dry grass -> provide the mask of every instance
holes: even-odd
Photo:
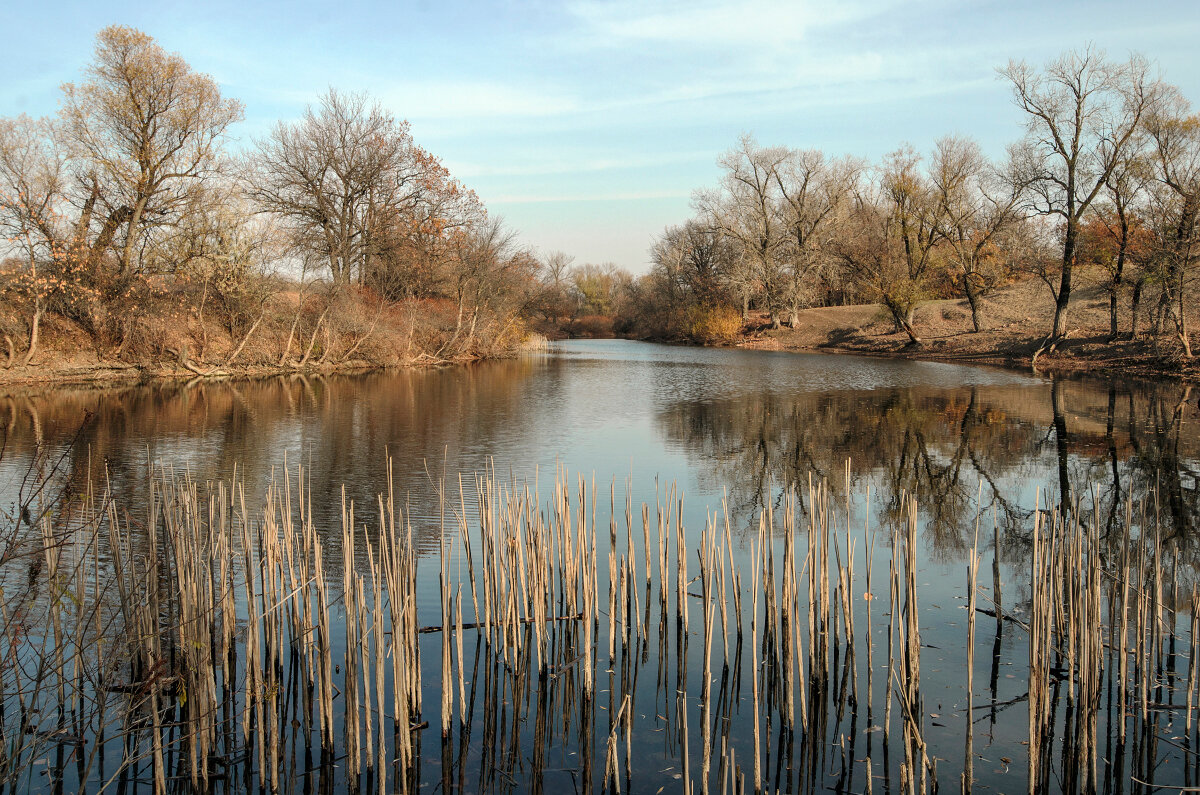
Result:
[[[485,312],[460,316],[453,302],[429,300],[387,304],[365,291],[351,290],[332,296],[311,288],[302,294],[298,289],[284,289],[234,315],[209,302],[201,313],[197,296],[175,295],[127,320],[120,340],[101,340],[61,315],[47,314],[42,323],[38,351],[29,366],[20,366],[29,331],[19,321],[20,311],[0,305],[0,316],[11,310],[0,330],[12,340],[16,355],[9,362],[0,337],[0,383],[61,382],[127,378],[250,375],[312,371],[323,372],[463,361],[509,355],[520,347],[527,332],[519,318],[493,316]]]
[[[744,346],[786,350],[823,350],[1022,367],[1027,368],[1051,329],[1054,303],[1045,284],[1033,279],[1004,287],[983,300],[983,332],[974,333],[966,300],[937,300],[920,305],[915,316],[915,327],[925,345],[913,348],[905,334],[897,330],[880,305],[826,307],[803,310],[798,327],[769,330],[761,317],[756,320]],[[1084,280],[1076,289],[1068,317],[1069,334],[1053,353],[1042,354],[1037,361],[1038,369],[1054,371],[1106,370],[1115,367],[1148,375],[1173,375],[1200,379],[1200,366],[1181,357],[1179,343],[1167,335],[1158,341],[1141,332],[1138,339],[1109,341],[1108,294],[1098,285]],[[1144,301],[1139,331],[1148,332],[1151,298]],[[1122,331],[1129,331],[1128,302],[1121,309],[1120,322]],[[1200,318],[1200,305],[1190,307],[1194,317]]]
[[[806,792],[834,775],[844,716],[858,726],[860,653],[867,659],[867,726],[872,723],[872,672],[877,658],[885,706],[880,747],[842,755],[840,778],[874,770],[903,793],[937,789],[939,757],[930,746],[922,678],[917,505],[906,497],[904,516],[883,531],[889,572],[886,655],[875,656],[876,632],[857,633],[855,571],[870,571],[876,543],[820,482],[809,485],[803,516],[790,495],[759,516],[758,531],[735,541],[726,514],[709,514],[699,535],[684,528],[682,497],[671,487],[641,510],[561,471],[544,506],[530,489],[478,476],[473,495],[445,496],[434,557],[422,560],[391,484],[366,511],[342,497],[340,534],[316,528],[302,469],[271,485],[261,506],[247,506],[240,483],[201,485],[160,473],[143,523],[128,517],[113,495],[90,491],[70,524],[59,513],[14,526],[0,571],[5,589],[0,630],[0,781],[27,786],[35,766],[69,787],[80,778],[124,787],[144,782],[158,793],[234,779],[285,792],[310,774],[343,776],[346,788],[416,790],[432,782],[422,768],[421,730],[436,720],[442,738],[442,786],[449,787],[473,753],[481,754],[479,790],[511,789],[521,776],[540,783],[551,747],[579,742],[572,772],[593,786],[602,772],[593,758],[604,752],[602,787],[628,791],[642,761],[632,750],[637,686],[656,654],[655,704],[683,791],[745,790],[746,773],[732,755],[745,706],[729,695],[750,678],[754,788],[780,786],[780,772]],[[1196,639],[1179,633],[1177,561],[1147,512],[1128,503],[1124,538],[1103,541],[1078,506],[1056,506],[1034,518],[1027,623],[1006,614],[994,598],[997,644],[1007,619],[1029,634],[1029,791],[1067,780],[1072,791],[1096,789],[1100,741],[1125,760],[1132,734],[1131,774],[1146,779],[1161,762],[1137,750],[1171,728],[1160,713],[1194,703]],[[418,623],[422,588],[436,601],[437,625]],[[687,673],[689,641],[702,644],[700,684]],[[475,639],[475,662],[464,659],[464,635]],[[977,585],[973,567],[965,600],[973,607]],[[607,496],[609,519],[597,521],[596,506]],[[490,761],[525,760],[497,773]],[[977,720],[969,708],[963,718],[969,738]],[[1186,675],[1176,648],[1191,650]],[[1054,708],[1065,702],[1068,719],[1056,722]],[[441,660],[436,669],[421,662],[431,652]],[[969,760],[961,784],[971,787]]]

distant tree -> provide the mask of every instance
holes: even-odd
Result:
[[[1089,46],[1083,51],[1069,51],[1038,71],[1023,61],[1011,61],[999,74],[1011,83],[1016,104],[1027,114],[1026,135],[1021,145],[1019,161],[1030,189],[1031,207],[1037,212],[1059,218],[1063,226],[1060,281],[1055,293],[1055,309],[1050,341],[1056,341],[1066,333],[1066,319],[1071,296],[1080,222],[1100,194],[1160,92],[1147,60],[1135,55],[1123,64],[1106,60],[1104,53]]]
[[[668,227],[651,247],[650,254],[654,269],[662,274],[666,302],[676,305],[686,302],[713,303],[724,302],[728,293],[727,279],[734,263],[733,243],[719,231],[696,220],[690,220],[681,225]]]
[[[473,351],[481,324],[493,310],[499,313],[515,300],[522,305],[527,301],[529,287],[535,278],[536,260],[525,251],[517,247],[514,233],[498,218],[490,218],[455,236],[454,250],[447,281],[456,306],[456,325],[449,345]]]
[[[831,253],[847,268],[858,290],[883,304],[899,331],[904,331],[912,345],[923,345],[914,325],[914,314],[919,303],[928,297],[928,282],[932,274],[935,251],[943,236],[942,209],[929,181],[919,170],[920,157],[907,145],[889,154],[879,168],[872,190],[857,193],[841,232],[830,244]]]
[[[1011,170],[1001,171],[989,163],[974,140],[949,135],[937,141],[931,161],[930,173],[938,235],[950,252],[948,271],[951,281],[970,306],[974,332],[983,331],[981,299],[1005,278],[1008,262],[1004,250],[1005,234],[1022,221],[1023,186]]]
[[[544,281],[548,284],[557,287],[565,285],[568,280],[570,267],[575,258],[561,251],[553,251],[542,260],[541,267]]]
[[[788,231],[780,212],[777,173],[790,154],[784,147],[760,147],[751,135],[743,135],[737,147],[723,154],[717,161],[724,171],[720,190],[697,192],[694,202],[704,224],[720,231],[735,244],[737,251],[730,280],[740,295],[744,319],[748,315],[749,303],[755,289],[761,290],[773,326],[779,327],[783,295],[782,249],[788,238]]]
[[[788,313],[788,324],[793,327],[798,324],[799,310],[808,303],[816,287],[816,279],[831,262],[828,246],[861,178],[862,165],[851,158],[831,160],[818,150],[791,150],[772,172],[779,192],[778,211],[786,237],[780,247],[782,304]]]
[[[1162,289],[1156,326],[1167,316],[1172,319],[1185,356],[1192,357],[1187,312],[1186,291],[1200,261],[1200,114],[1193,114],[1189,103],[1175,89],[1165,91],[1164,101],[1148,116],[1147,128],[1153,141],[1154,179],[1149,212],[1155,239],[1153,261]]]
[[[614,312],[621,288],[630,279],[629,275],[613,263],[595,264],[587,263],[571,269],[571,279],[577,298],[578,311],[583,314],[610,315]]]
[[[550,323],[557,324],[561,318],[570,315],[570,267],[575,258],[561,251],[554,251],[544,257],[539,263],[538,269],[541,287],[538,303],[542,314]]]

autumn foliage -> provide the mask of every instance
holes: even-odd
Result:
[[[7,245],[0,261],[0,365],[37,366],[41,347],[48,358],[77,355],[208,375],[248,368],[287,369],[452,360],[505,354],[525,336],[522,312],[536,278],[536,263],[434,155],[414,143],[407,124],[362,95],[330,90],[295,123],[281,123],[242,155],[230,151],[229,129],[242,118],[242,103],[223,96],[216,82],[132,27],[111,26],[97,34],[95,54],[80,83],[63,84],[61,110],[53,119],[0,118],[0,223]]]

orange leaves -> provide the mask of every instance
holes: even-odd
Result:
[[[1077,258],[1079,262],[1099,266],[1110,270],[1116,267],[1117,258],[1123,253],[1126,259],[1137,261],[1147,256],[1153,244],[1152,234],[1137,214],[1127,213],[1123,224],[1116,213],[1110,210],[1089,216],[1080,225],[1077,243]]]

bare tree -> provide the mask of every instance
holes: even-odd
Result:
[[[1057,217],[1063,224],[1062,265],[1050,342],[1058,341],[1066,332],[1066,319],[1071,295],[1079,227],[1083,215],[1099,195],[1160,89],[1145,58],[1134,55],[1125,64],[1107,61],[1103,52],[1090,46],[1082,51],[1069,51],[1039,71],[1022,61],[1012,61],[999,73],[1012,84],[1015,102],[1028,116],[1021,160],[1030,189],[1031,205],[1036,212]]]
[[[515,234],[498,218],[493,218],[457,236],[453,272],[450,279],[451,291],[456,303],[456,324],[452,337],[444,348],[451,351],[461,339],[461,348],[468,349],[473,344],[481,313],[500,296],[505,281],[503,277],[512,260],[515,244]]]
[[[90,186],[83,214],[91,213],[91,203],[102,203],[123,226],[124,239],[119,251],[119,271],[124,275],[136,270],[135,256],[149,227],[170,223],[189,199],[189,191],[219,168],[222,141],[229,126],[242,118],[242,103],[222,97],[216,83],[209,76],[193,72],[180,55],[166,52],[147,35],[126,26],[109,26],[98,33],[94,60],[85,83],[64,85],[62,116],[64,131],[74,155],[73,165],[83,185]]]
[[[569,273],[574,257],[561,251],[554,251],[545,256],[539,263],[539,272],[541,287],[539,302],[542,313],[550,323],[557,324],[560,318],[569,314]]]
[[[264,140],[258,141],[246,177],[247,192],[262,209],[283,219],[300,245],[320,253],[326,260],[335,285],[347,285],[373,250],[372,232],[380,228],[376,220],[387,213],[405,211],[421,199],[424,156],[414,145],[406,125],[361,94],[347,94],[331,89],[322,96],[318,107],[309,106],[300,120],[291,124],[279,122]]]
[[[777,171],[788,158],[788,149],[781,147],[760,147],[751,135],[743,135],[737,147],[723,154],[717,161],[724,171],[721,188],[715,191],[701,191],[696,194],[694,203],[705,224],[719,230],[733,241],[738,249],[734,279],[742,298],[743,318],[747,316],[753,286],[761,288],[773,326],[779,327],[782,302],[781,250],[787,239],[787,229],[780,214]]]
[[[836,234],[836,223],[844,212],[861,176],[862,166],[853,159],[828,160],[820,150],[792,150],[773,172],[779,194],[779,212],[787,240],[781,245],[782,277],[782,302],[788,311],[788,325],[795,327],[799,321],[799,311],[807,302],[813,287],[813,277],[831,261],[827,249],[831,235]]]
[[[15,119],[0,119],[0,231],[20,253],[26,271],[14,286],[30,304],[29,332],[23,365],[28,365],[37,353],[41,321],[57,282],[47,280],[46,265],[62,253],[57,247],[61,231],[61,216],[66,194],[66,163],[50,120],[22,116]]]
[[[974,140],[948,135],[936,143],[930,166],[930,176],[937,208],[935,215],[940,237],[951,251],[949,275],[970,306],[974,332],[982,331],[981,298],[1000,283],[1006,270],[1006,260],[1001,245],[1005,232],[1022,220],[1020,205],[1023,200],[1023,187],[1011,168],[1002,173],[989,163]]]
[[[904,147],[888,155],[878,170],[875,182],[855,195],[840,233],[830,243],[830,253],[846,267],[858,290],[883,304],[895,323],[897,330],[905,332],[911,345],[923,345],[914,325],[915,308],[927,297],[927,282],[932,270],[935,249],[942,240],[941,210],[929,181],[919,170],[920,158],[911,147]]]
[[[1149,251],[1146,227],[1140,215],[1147,199],[1148,182],[1152,179],[1153,164],[1139,135],[1137,145],[1128,146],[1106,182],[1106,200],[1096,213],[1096,223],[1106,239],[1106,255],[1096,258],[1106,274],[1106,289],[1109,295],[1110,322],[1109,339],[1116,340],[1119,332],[1118,308],[1120,299],[1131,265],[1137,266],[1134,276],[1134,287],[1130,310],[1130,337],[1136,333],[1137,319],[1141,295],[1147,275],[1145,268]]]
[[[570,267],[575,258],[562,251],[553,251],[542,260],[542,270],[545,281],[556,288],[567,283]]]
[[[1163,288],[1159,314],[1172,317],[1185,356],[1192,357],[1186,307],[1185,292],[1200,260],[1200,115],[1192,114],[1190,104],[1174,89],[1166,92],[1165,101],[1149,116],[1147,126],[1154,143],[1156,190],[1151,191],[1152,226],[1156,237],[1154,256]]]
[[[726,299],[726,282],[733,259],[733,244],[720,231],[693,219],[681,225],[668,227],[652,246],[650,252],[655,271],[659,272],[668,295],[664,297],[668,303],[675,305],[688,301],[706,304],[718,303]]]

